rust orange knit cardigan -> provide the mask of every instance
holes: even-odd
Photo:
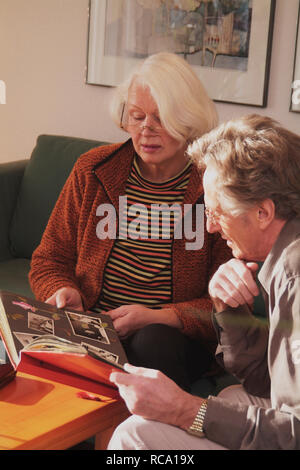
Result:
[[[29,277],[32,290],[38,299],[44,301],[60,288],[68,286],[76,288],[82,296],[84,307],[87,311],[94,306],[101,292],[105,267],[114,243],[111,239],[100,240],[96,234],[96,227],[100,219],[96,214],[97,207],[104,203],[111,203],[118,212],[119,196],[125,194],[125,188],[134,155],[134,150],[131,139],[123,144],[114,144],[93,149],[81,156],[76,163],[62,191],[50,218],[40,244],[33,254]],[[173,240],[172,259],[172,304],[167,305],[173,307],[183,323],[183,332],[191,337],[199,337],[209,346],[215,345],[215,335],[211,320],[212,305],[208,295],[208,282],[217,268],[231,257],[231,253],[219,235],[210,235],[205,231],[203,249],[191,251],[185,249],[185,238]],[[202,179],[197,168],[193,167],[183,204],[203,203]]]

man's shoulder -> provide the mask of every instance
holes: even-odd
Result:
[[[300,275],[300,238],[297,238],[292,242],[284,249],[282,254],[284,270],[288,280]]]

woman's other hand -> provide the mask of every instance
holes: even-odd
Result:
[[[177,328],[182,328],[182,323],[172,308],[153,309],[137,304],[132,305],[124,305],[108,312],[104,312],[112,318],[114,326],[119,336],[122,338],[126,337],[145,326],[156,323],[165,324]]]
[[[63,287],[55,292],[55,293],[45,301],[45,302],[58,308],[64,308],[68,307],[80,311],[84,311],[81,297],[79,293],[76,289],[69,287]]]

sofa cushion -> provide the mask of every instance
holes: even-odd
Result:
[[[26,167],[22,181],[10,229],[10,249],[13,256],[30,259],[34,250],[38,245],[50,215],[62,188],[74,164],[80,155],[92,148],[105,144],[104,142],[70,137],[50,135],[42,135],[38,137],[36,146]]]
[[[4,261],[0,262],[0,284],[1,290],[5,290],[19,294],[31,298],[35,298],[30,287],[28,279],[28,275],[30,267],[30,260],[22,258],[18,258],[16,259],[11,259]]]

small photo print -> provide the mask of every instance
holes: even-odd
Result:
[[[53,320],[49,318],[32,312],[28,312],[28,328],[31,329],[39,331],[43,333],[52,334],[54,334],[54,322]]]
[[[25,347],[31,343],[32,341],[41,336],[41,335],[30,334],[26,333],[18,332],[14,332],[14,334],[20,343]]]
[[[81,345],[94,355],[104,359],[105,360],[111,363],[117,364],[119,360],[119,357],[115,354],[110,352],[94,346],[87,343],[82,342]]]
[[[66,312],[68,318],[72,328],[74,335],[89,338],[106,344],[110,344],[107,334],[104,328],[103,328],[101,320],[97,318],[90,317],[86,315],[83,315],[71,312]]]

